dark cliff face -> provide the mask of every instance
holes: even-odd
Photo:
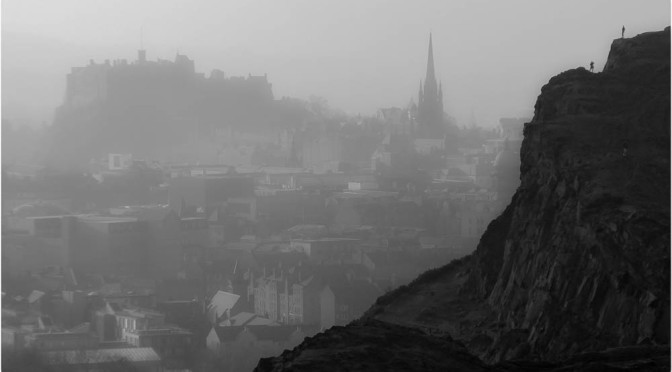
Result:
[[[452,347],[427,342],[423,351],[433,363],[424,367],[416,360],[403,370],[440,370],[441,363],[457,358],[463,363],[473,363],[474,370],[489,368],[496,370],[554,370],[572,366],[573,370],[601,370],[619,368],[649,370],[669,368],[669,349],[669,345],[670,313],[670,29],[648,33],[629,39],[615,40],[603,73],[591,73],[582,68],[564,72],[548,81],[536,102],[534,119],[526,125],[521,153],[521,185],[504,213],[490,224],[473,256],[424,274],[413,283],[379,299],[364,318],[343,329],[332,329],[314,339],[308,339],[293,351],[261,362],[258,371],[339,365],[339,360],[348,360],[348,370],[368,370],[378,359],[403,358],[403,328],[413,328],[413,337],[438,338]],[[480,360],[464,358],[459,345],[492,365],[484,367]],[[368,348],[377,352],[374,357],[357,352]],[[389,335],[373,337],[378,331]],[[393,330],[380,326],[394,324]]]
[[[643,34],[632,39],[615,41],[604,73],[594,74],[582,69],[568,71],[555,77],[544,87],[535,107],[535,118],[525,127],[525,139],[521,152],[521,184],[513,204],[514,209],[496,282],[487,295],[488,304],[496,309],[506,328],[524,331],[531,354],[546,357],[563,356],[581,351],[648,342],[669,343],[669,259],[670,245],[669,204],[670,56],[669,28],[666,32]]]

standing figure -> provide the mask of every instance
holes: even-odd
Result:
[[[624,36],[625,28],[623,24],[622,31],[622,38],[624,38]]]
[[[590,72],[593,72],[594,70],[594,63],[592,60],[590,63]]]

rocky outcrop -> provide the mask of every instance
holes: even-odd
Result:
[[[421,331],[374,320],[369,319],[352,323],[345,327],[333,327],[327,331],[307,339],[294,350],[283,353],[281,358],[263,358],[256,370],[273,371],[291,370],[296,372],[305,371],[406,371],[419,369],[429,371],[491,371],[492,369],[476,357],[468,353],[462,345],[454,341],[448,335],[438,336],[428,335]]]
[[[541,90],[532,122],[526,124],[521,152],[521,184],[505,212],[488,226],[474,255],[422,275],[412,283],[380,298],[363,319],[345,328],[333,329],[276,358],[262,361],[257,370],[299,370],[297,366],[338,366],[338,360],[352,361],[345,370],[369,370],[391,358],[408,366],[405,370],[427,370],[455,360],[474,362],[474,370],[613,370],[666,370],[669,366],[669,346],[670,322],[670,27],[663,31],[642,34],[630,39],[615,40],[603,73],[591,73],[582,68],[570,70],[553,77]],[[467,358],[460,345],[489,365]],[[433,363],[425,369],[420,362],[426,360]],[[416,350],[423,358],[412,357]],[[417,339],[419,348],[411,347]]]

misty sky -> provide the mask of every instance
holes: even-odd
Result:
[[[472,111],[479,126],[496,126],[499,117],[532,116],[534,103],[542,85],[552,76],[566,69],[587,65],[593,60],[599,72],[605,62],[612,39],[620,37],[621,26],[625,24],[627,37],[643,32],[663,29],[670,24],[670,0],[625,1],[605,0],[408,1],[294,0],[117,0],[2,0],[2,115],[17,124],[50,123],[54,108],[61,103],[65,88],[65,76],[73,66],[84,66],[91,58],[99,62],[123,58],[134,60],[141,43],[141,27],[148,59],[174,59],[177,50],[195,60],[197,71],[209,74],[213,68],[220,68],[229,76],[268,73],[276,98],[288,96],[306,99],[311,95],[324,96],[332,107],[351,113],[374,114],[377,108],[406,105],[413,97],[416,101],[419,82],[425,75],[429,31],[433,32],[436,73],[443,83],[445,110],[457,119],[459,125],[468,125]]]

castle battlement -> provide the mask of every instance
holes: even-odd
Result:
[[[225,95],[251,97],[263,101],[273,100],[272,87],[266,75],[241,77],[226,77],[222,70],[216,69],[211,72],[209,77],[195,71],[194,61],[185,55],[177,54],[174,60],[158,59],[154,61],[147,60],[145,50],[138,50],[138,60],[129,63],[126,59],[108,60],[97,64],[93,59],[85,67],[73,67],[68,75],[64,107],[68,109],[75,109],[94,104],[101,104],[111,100],[121,100],[131,97],[139,99],[157,94],[164,94],[166,89],[183,90],[203,90],[216,91]]]

